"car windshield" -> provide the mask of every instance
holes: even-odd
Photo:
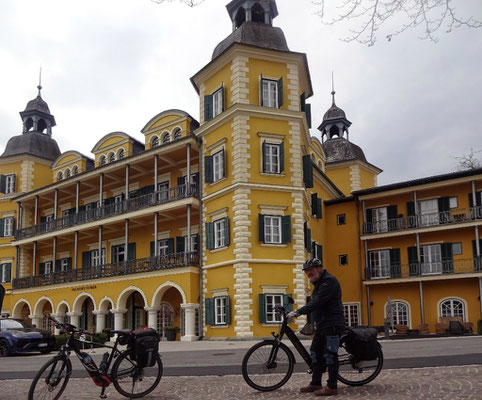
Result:
[[[12,329],[16,329],[31,328],[32,326],[24,321],[11,319],[0,320],[0,325],[2,330]]]

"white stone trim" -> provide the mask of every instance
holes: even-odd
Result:
[[[19,186],[17,182],[17,184],[21,192],[28,192],[33,190],[33,185],[35,173],[34,162],[31,160],[23,160],[21,164],[21,172],[20,174],[22,178]],[[19,180],[19,176],[17,176],[17,180]]]
[[[286,294],[286,289],[287,291],[288,287],[287,285],[261,285],[262,293],[265,294]]]
[[[294,111],[300,111],[300,96],[299,69],[297,64],[287,64],[287,67],[289,70],[287,86],[288,90],[288,95],[287,97],[289,101],[288,104],[288,109]]]
[[[243,56],[234,56],[231,66],[232,75],[231,76],[231,98],[233,104],[240,103],[249,104],[249,90],[248,86],[249,82],[249,76],[248,78],[249,69],[246,65],[250,58]]]
[[[286,206],[280,206],[268,205],[258,204],[258,208],[260,209],[262,214],[266,214],[278,216],[284,216],[286,211],[288,207]]]

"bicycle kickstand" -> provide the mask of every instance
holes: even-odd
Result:
[[[103,384],[102,389],[100,396],[100,399],[107,399],[108,396],[105,394],[106,386],[104,385]]]

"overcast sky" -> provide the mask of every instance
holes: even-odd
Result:
[[[209,0],[197,7],[190,8],[176,2],[159,5],[147,0],[85,0],[76,2],[61,0],[0,0],[0,153],[4,150],[8,138],[21,134],[22,124],[19,114],[30,100],[36,97],[39,71],[42,65],[42,94],[57,122],[52,134],[62,151],[76,150],[90,157],[92,148],[105,134],[121,130],[144,143],[141,128],[154,116],[167,109],[176,108],[184,110],[199,120],[198,98],[189,78],[209,62],[215,46],[231,33],[231,23],[225,7],[229,0]],[[331,105],[331,71],[335,74],[336,104],[343,109],[352,123],[350,139],[363,149],[369,162],[384,170],[379,179],[379,185],[450,172],[457,169],[456,157],[482,149],[482,29],[458,29],[450,34],[441,33],[438,44],[417,39],[421,32],[408,32],[387,43],[382,32],[374,47],[339,40],[347,35],[347,25],[332,27],[321,24],[311,0],[277,0],[279,15],[273,23],[284,31],[290,50],[307,53],[314,92],[312,99],[313,123],[312,135],[320,137],[317,129],[325,112]],[[456,0],[462,12],[482,19],[481,0]]]

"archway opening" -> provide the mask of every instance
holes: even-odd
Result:
[[[131,330],[139,329],[147,326],[147,314],[144,308],[146,305],[142,296],[138,291],[132,292],[127,299],[126,303],[127,313],[123,315],[125,316],[124,326]]]
[[[238,28],[245,22],[246,18],[246,13],[245,9],[241,7],[241,8],[238,9],[235,19],[235,27]]]
[[[259,3],[255,3],[251,10],[252,18],[251,18],[253,22],[264,23],[265,21],[265,12],[263,8]]]
[[[87,330],[95,333],[95,321],[93,312],[94,310],[94,303],[90,297],[86,297],[83,302],[81,306],[81,311],[82,315],[80,317],[79,321],[79,325],[80,329]]]

